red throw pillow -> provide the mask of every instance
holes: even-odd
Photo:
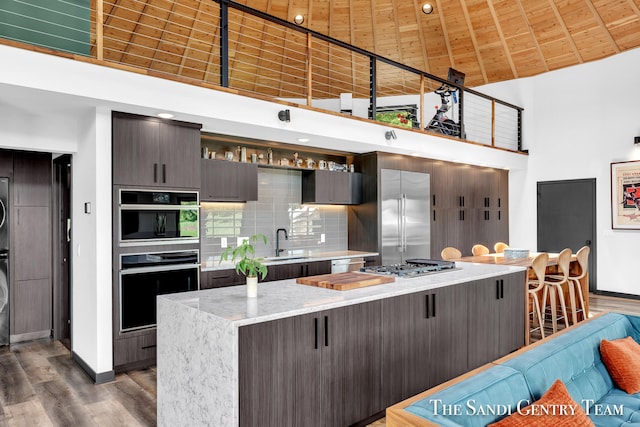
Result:
[[[603,339],[600,344],[600,351],[601,357],[610,375],[619,388],[630,394],[632,394],[640,392],[640,345],[630,336],[625,338],[609,341]]]
[[[541,427],[546,427],[550,426],[559,427],[570,427],[595,426],[589,418],[582,407],[573,400],[565,386],[558,378],[540,399],[528,406],[518,408],[516,412],[497,422],[489,425],[495,427],[522,427],[526,426]]]

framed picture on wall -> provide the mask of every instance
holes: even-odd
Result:
[[[640,161],[629,161],[623,162],[611,163],[611,197],[612,229],[636,229],[640,230]]]

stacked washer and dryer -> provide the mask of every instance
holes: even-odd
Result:
[[[8,214],[9,209],[8,198],[8,193],[9,183],[7,178],[0,178],[0,346],[9,344],[9,282],[8,278],[9,246],[9,234],[8,229],[9,225]]]

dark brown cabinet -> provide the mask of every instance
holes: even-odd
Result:
[[[345,426],[360,422],[383,411],[386,407],[511,352],[524,344],[525,288],[525,271],[350,306],[244,326],[239,329],[239,391],[240,425],[291,426]]]
[[[156,361],[157,339],[155,329],[150,332],[138,333],[130,334],[126,337],[118,339],[114,344],[114,367],[127,366],[132,369],[138,366],[142,367],[151,365],[155,365]]]
[[[114,195],[124,186],[138,188],[150,187],[154,189],[175,188],[179,189],[200,190],[200,125],[196,124],[116,112],[112,112],[112,179],[114,186]],[[120,261],[120,254],[127,250],[117,246],[113,252],[114,273],[113,278],[113,352],[114,368],[118,371],[148,366],[155,364],[156,352],[156,328],[151,328],[128,332],[120,332],[120,275],[117,267]],[[167,247],[149,246],[135,249],[142,252],[167,250]],[[118,223],[114,221],[114,243],[119,241]],[[116,218],[119,213],[117,203],[113,208],[113,214]]]
[[[458,285],[404,295],[384,300],[382,304],[383,333],[382,358],[382,376],[383,406],[389,406],[459,375],[467,370],[467,334],[466,285]]]
[[[198,189],[200,185],[200,131],[201,125],[122,113],[114,112],[112,123],[113,159],[113,184],[126,185]]]
[[[420,159],[386,153],[376,152],[357,156],[354,160],[356,167],[362,171],[362,203],[348,209],[349,248],[354,250],[371,251],[380,251],[382,246],[380,192],[378,177],[382,168],[430,173],[431,258],[439,259],[442,249],[448,246],[458,247],[464,255],[471,255],[471,249],[474,244],[481,243],[491,248],[498,241],[508,242],[508,171],[426,159]]]
[[[313,275],[327,274],[331,272],[331,261],[319,261],[300,263],[296,263],[272,265],[268,267],[268,274],[264,281],[271,281],[291,279],[302,277],[315,276]]]
[[[10,332],[12,342],[49,336],[52,328],[52,244],[51,193],[52,177],[51,173],[52,161],[50,154],[42,153],[13,152],[13,178],[10,191],[10,221],[11,233],[10,252],[11,271],[10,282],[11,307]]]
[[[460,249],[464,256],[471,255],[471,247],[476,244],[482,244],[493,250],[493,245],[498,241],[508,242],[508,171],[465,165],[459,165],[437,162],[433,164],[432,185],[432,210],[431,214],[432,246],[432,256],[438,257],[443,247],[452,246]]]
[[[345,205],[358,204],[361,202],[361,197],[362,177],[360,173],[350,173],[320,170],[302,171],[302,203],[333,204],[341,204]]]
[[[242,327],[239,332],[239,378],[240,426],[346,426],[361,421],[383,409],[380,398],[380,300],[369,303],[361,304]]]
[[[241,202],[258,200],[258,169],[257,164],[237,162],[222,160],[201,159],[201,200],[213,202],[220,201]]]
[[[525,315],[524,310],[525,304],[526,272],[520,272],[498,277],[481,280],[468,286],[468,315],[470,320],[468,334],[468,347],[474,351],[468,351],[468,369],[470,370],[489,362],[520,348],[525,344]]]
[[[331,272],[331,261],[318,261],[299,263],[281,264],[268,266],[268,274],[262,282],[291,279],[316,275],[327,274]],[[241,285],[246,284],[246,279],[243,275],[236,273],[234,269],[227,269],[223,270],[211,270],[202,272],[201,277],[200,288],[205,289]]]
[[[246,283],[246,279],[244,275],[239,274],[233,269],[227,269],[223,270],[213,270],[201,272],[200,289],[210,289],[231,286],[242,285]]]

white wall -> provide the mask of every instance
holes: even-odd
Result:
[[[101,108],[84,115],[80,120],[82,128],[78,138],[78,151],[73,155],[72,174],[72,316],[72,350],[98,374],[113,370],[112,355],[112,321],[111,216],[111,110]],[[91,203],[90,214],[85,213],[85,203]]]
[[[597,252],[598,290],[640,295],[639,279],[629,273],[629,266],[636,266],[640,231],[612,230],[611,223],[610,163],[640,159],[640,148],[634,146],[634,136],[640,136],[640,86],[636,80],[640,73],[640,49],[636,49],[603,60],[544,74],[539,76],[480,87],[480,91],[524,107],[524,146],[530,150],[527,170],[512,172],[510,184],[510,241],[515,246],[536,248],[536,182],[541,181],[596,178]]]

